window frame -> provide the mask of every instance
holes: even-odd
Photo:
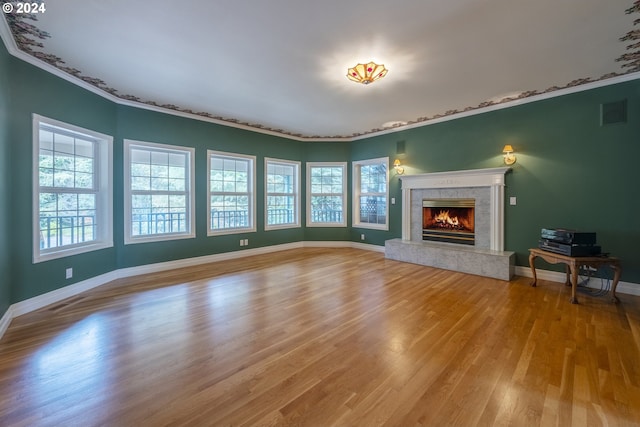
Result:
[[[245,233],[256,232],[256,156],[212,150],[207,150],[207,232],[207,236],[215,236]],[[212,230],[211,225],[211,196],[213,195],[211,191],[211,161],[212,157],[217,157],[235,160],[247,160],[250,164],[248,169],[250,174],[246,182],[250,187],[248,192],[249,206],[249,227],[242,227],[230,228],[219,230]]]
[[[306,167],[306,188],[307,192],[306,203],[306,227],[347,227],[348,207],[347,203],[348,173],[347,162],[307,162]],[[336,193],[312,193],[311,188],[311,172],[313,168],[321,168],[323,167],[338,167],[342,168],[342,205],[343,209],[342,220],[341,222],[326,222],[320,223],[311,221],[312,217],[311,212],[311,201],[314,195],[319,195],[336,196]]]
[[[383,157],[381,158],[369,159],[352,162],[353,180],[352,203],[352,221],[353,227],[388,231],[389,227],[389,176],[389,157]],[[361,191],[361,170],[362,166],[380,165],[378,164],[387,164],[385,178],[386,184],[384,193],[376,192],[363,194],[370,194],[376,197],[384,196],[386,201],[385,214],[385,224],[379,224],[362,223],[360,220],[360,198],[363,193]]]
[[[265,157],[264,161],[264,217],[265,231],[293,228],[297,228],[301,227],[301,209],[300,196],[301,166],[301,162],[297,161],[288,160]],[[269,196],[294,196],[294,222],[285,224],[269,225],[268,220],[268,200]],[[270,164],[294,167],[294,174],[293,193],[279,193],[275,192],[271,193],[268,190],[268,170]]]
[[[113,137],[102,133],[39,115],[34,113],[32,118],[32,245],[33,264],[113,247]],[[61,131],[59,133],[92,141],[94,145],[94,154],[93,187],[90,191],[70,187],[40,187],[40,131],[41,125]],[[89,242],[83,242],[70,244],[47,249],[40,249],[41,238],[40,219],[40,196],[41,192],[87,194],[95,194],[96,200],[95,239]]]
[[[124,139],[124,186],[123,190],[124,196],[124,245],[132,244],[194,238],[196,237],[195,228],[195,148],[127,139]],[[131,189],[131,152],[133,148],[147,149],[151,152],[160,152],[186,154],[187,158],[186,185],[187,189],[183,192],[177,192],[173,194],[183,194],[187,197],[186,210],[186,217],[188,221],[188,230],[183,232],[160,233],[136,236],[132,235],[133,226],[132,221],[132,194],[170,194],[170,191],[151,190],[147,191]]]

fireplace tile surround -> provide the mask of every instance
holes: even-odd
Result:
[[[385,242],[385,258],[506,280],[510,280],[514,274],[515,253],[504,250],[504,175],[512,168],[491,168],[482,169],[432,173],[407,176],[402,176],[402,239],[393,239]],[[422,199],[448,199],[475,199],[475,223],[476,241],[474,246],[449,243],[422,241]]]

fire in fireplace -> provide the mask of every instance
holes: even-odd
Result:
[[[475,199],[433,199],[429,200],[425,199],[423,202],[423,240],[462,244],[469,245],[475,245]]]

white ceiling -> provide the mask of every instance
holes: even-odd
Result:
[[[50,34],[33,51],[56,55],[81,76],[99,79],[118,96],[131,96],[160,105],[171,104],[178,108],[302,137],[351,137],[377,130],[389,121],[419,122],[451,110],[460,110],[525,91],[544,91],[554,86],[565,87],[577,78],[596,80],[611,73],[622,74],[628,72],[617,59],[626,52],[628,43],[619,39],[632,29],[635,16],[624,12],[632,6],[632,0],[351,0],[194,0],[190,1],[68,0],[46,2],[46,12],[38,15],[37,22],[23,20]],[[372,60],[382,63],[390,70],[385,78],[367,86],[354,83],[345,78],[347,67]]]

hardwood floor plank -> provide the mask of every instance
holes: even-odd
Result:
[[[550,426],[640,426],[640,298],[621,294],[619,305],[611,304],[608,299],[583,294],[578,305],[568,303],[569,287],[540,280],[534,289],[524,277],[507,282],[388,260],[382,254],[354,249],[303,248],[122,279],[14,319],[0,343],[0,425],[21,426],[81,425],[120,426],[264,425],[281,426]]]

